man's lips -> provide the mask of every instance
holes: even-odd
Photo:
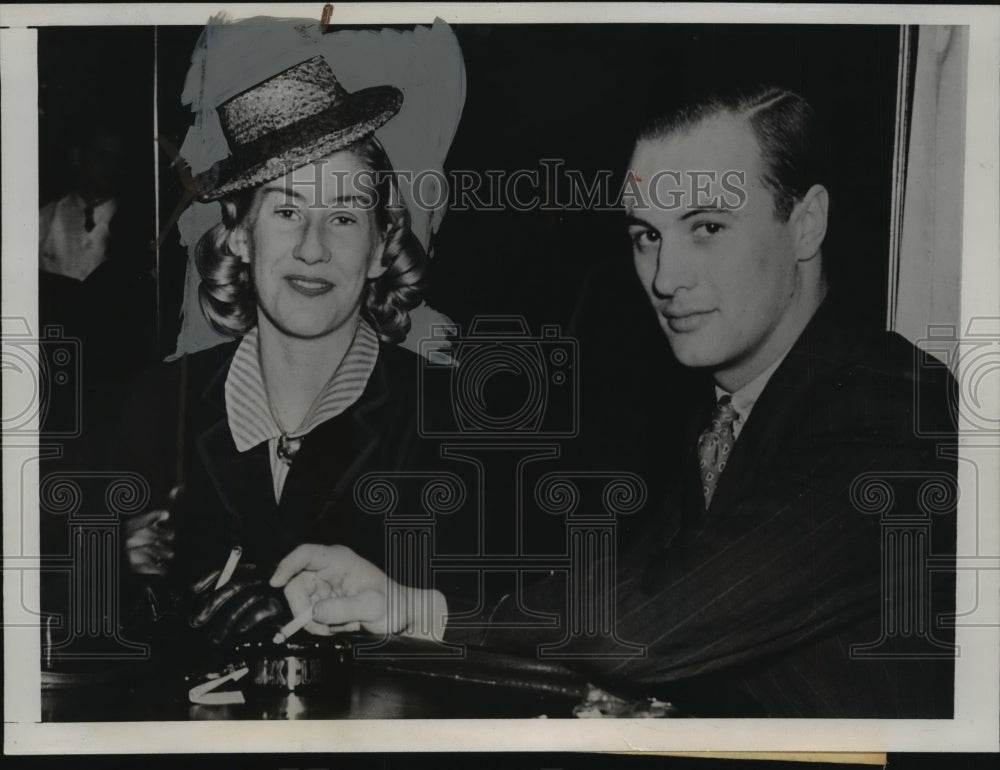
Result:
[[[677,333],[683,333],[695,331],[707,322],[710,317],[715,311],[713,310],[700,310],[694,311],[675,312],[677,311],[665,312],[662,315],[671,330]]]
[[[334,284],[324,279],[297,275],[288,275],[285,279],[292,289],[306,296],[316,296],[324,294],[332,290],[334,286]]]

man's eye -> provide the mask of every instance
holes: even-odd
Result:
[[[637,230],[629,234],[634,247],[640,248],[652,245],[658,243],[660,239],[660,234],[654,230]]]
[[[706,222],[700,222],[695,224],[692,229],[695,233],[706,235],[715,235],[725,229],[725,225],[715,222],[708,221]]]

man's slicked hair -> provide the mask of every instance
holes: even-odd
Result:
[[[726,114],[747,119],[759,144],[764,172],[761,182],[774,194],[775,216],[781,221],[787,221],[796,203],[800,201],[813,184],[826,182],[822,169],[819,142],[816,136],[817,122],[814,110],[800,95],[792,91],[770,85],[758,85],[750,88],[730,91],[702,92],[674,103],[667,111],[655,114],[646,120],[638,135],[639,139],[653,140],[688,131],[707,119]]]

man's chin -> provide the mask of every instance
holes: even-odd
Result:
[[[716,367],[721,363],[719,354],[720,350],[719,346],[711,344],[711,341],[691,334],[677,334],[667,330],[667,338],[675,358],[681,365],[691,368],[699,368]]]

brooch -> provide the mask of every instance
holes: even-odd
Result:
[[[277,454],[278,458],[288,465],[290,465],[299,451],[303,440],[301,437],[297,438],[291,438],[284,434],[282,434],[279,439],[277,447]]]

